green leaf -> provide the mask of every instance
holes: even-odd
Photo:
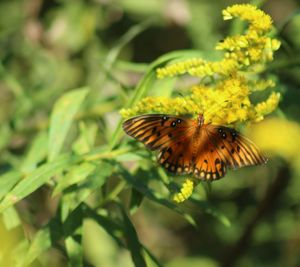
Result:
[[[41,132],[36,136],[31,145],[24,160],[23,161],[21,167],[21,171],[27,173],[33,171],[36,167],[39,162],[46,157],[47,153],[47,144],[48,136],[46,132]]]
[[[107,217],[101,214],[97,213],[89,207],[86,205],[84,205],[85,209],[84,208],[86,216],[92,219],[100,225],[116,242],[119,246],[125,247],[125,245],[123,241],[120,237],[122,236],[123,230],[121,226],[114,221]]]
[[[136,231],[132,223],[126,213],[124,209],[120,204],[119,206],[122,213],[124,226],[126,242],[128,248],[131,254],[132,259],[136,267],[147,267],[143,254],[143,248],[139,241]]]
[[[22,267],[28,266],[43,252],[47,250],[47,249],[51,247],[51,239],[50,228],[47,226],[36,233],[33,240],[30,245],[27,253],[26,253],[24,258],[21,258],[17,259],[18,264],[16,265],[19,266],[24,266]]]
[[[78,208],[76,209],[71,213],[69,215],[66,219],[63,224],[63,228],[64,236],[66,237],[65,242],[67,252],[69,259],[69,266],[78,266],[78,267],[82,266],[83,254],[83,248],[81,243],[82,241],[82,233],[83,217],[84,215],[82,211],[82,206],[78,206]],[[63,200],[62,205],[68,205],[70,204]]]
[[[142,182],[142,180],[132,176],[128,171],[121,166],[119,164],[120,172],[125,180],[130,184],[138,191],[146,197],[151,200],[172,210],[178,213],[184,217],[189,223],[195,227],[197,226],[195,221],[191,215],[181,210],[179,206],[165,198],[157,192],[152,191],[146,184]],[[138,176],[141,176],[146,177],[148,173],[146,171],[144,175],[139,174]]]
[[[155,266],[159,267],[163,267],[153,254],[144,246],[143,247],[143,248],[145,252],[145,256],[147,264],[147,266],[153,266],[154,263],[155,265]]]
[[[167,77],[169,78],[161,79],[156,79],[151,87],[151,96],[168,97],[170,97],[175,87],[176,83],[176,81],[179,79],[176,77]]]
[[[83,256],[83,248],[81,242],[78,242],[73,236],[71,237],[67,237],[65,241],[66,248],[69,260],[68,263],[69,266],[76,267],[80,267],[82,266]]]
[[[124,230],[124,225],[117,224],[116,222],[104,215],[97,213],[85,204],[85,210],[84,208],[86,215],[87,216],[92,219],[100,225],[116,242],[119,246],[123,247],[128,248],[128,244],[124,242],[124,239],[130,238],[134,238],[136,242],[137,240],[138,242],[137,236],[134,228],[132,229],[131,230],[132,224],[129,219],[129,225],[128,225],[126,230]],[[151,263],[153,263],[158,267],[162,267],[162,266],[158,261],[151,253],[150,251],[141,244],[140,245],[141,247],[149,257],[151,259]],[[131,236],[129,237],[126,235],[130,234],[134,234],[131,231],[135,232],[135,236],[135,237]],[[134,240],[132,240],[132,245],[134,245]],[[141,265],[139,266],[143,266],[145,265]],[[154,265],[150,265],[148,266],[152,266]],[[126,219],[125,217],[124,222]]]
[[[75,163],[78,159],[77,157],[73,156],[66,155],[62,155],[54,161],[50,163],[45,164],[35,170],[23,178],[4,198],[0,203],[0,212],[9,207],[30,194],[41,186],[45,183],[54,175],[58,173],[73,163]]]
[[[65,192],[63,196],[64,204],[62,208],[62,217],[63,219],[68,216],[68,214],[76,208],[90,196],[95,190],[99,190],[102,185],[104,184],[107,179],[112,173],[113,169],[113,165],[107,162],[100,162],[94,171],[87,176],[85,178],[82,182],[72,188],[70,188]]]
[[[22,177],[22,173],[17,171],[10,171],[12,172],[7,172],[7,173],[0,176],[0,198],[1,200]]]
[[[89,152],[92,148],[93,147],[96,140],[96,137],[99,126],[95,123],[86,124],[82,120],[79,124],[79,129],[80,133],[77,139],[76,140],[72,145],[72,150],[77,154],[81,154]]]
[[[49,134],[48,151],[48,160],[51,161],[59,154],[61,150],[69,129],[76,113],[79,109],[89,90],[85,87],[86,88],[76,89],[69,92],[60,97],[55,104],[51,115],[50,122]]]
[[[6,229],[10,230],[20,225],[21,223],[19,216],[15,208],[14,207],[10,207],[4,211],[3,214],[3,221],[5,225]]]
[[[69,172],[60,179],[57,184],[53,192],[53,195],[56,195],[61,192],[66,188],[74,184],[76,184],[82,181],[96,169],[96,165],[88,162],[83,162],[82,164],[73,166],[68,170]]]
[[[71,236],[77,240],[76,231],[80,230],[83,220],[83,215],[82,210],[84,206],[80,206],[68,215],[64,223],[61,222],[60,215],[60,209],[58,209],[55,217],[49,221],[47,225],[36,233],[29,247],[27,253],[25,253],[25,257],[19,258],[17,259],[18,263],[17,266],[21,266],[24,267],[28,266],[45,251],[51,247],[53,247],[63,238],[67,238]]]
[[[138,191],[134,188],[132,188],[131,193],[130,206],[130,210],[131,214],[135,213],[142,202],[143,198],[144,200],[144,195],[140,192]]]

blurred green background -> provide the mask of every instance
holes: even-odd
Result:
[[[260,7],[273,18],[276,29],[273,33],[283,44],[262,76],[275,77],[277,90],[283,95],[277,111],[262,122],[247,129],[247,133],[270,157],[268,165],[232,171],[223,179],[211,185],[201,184],[195,190],[195,198],[176,207],[169,198],[170,192],[158,176],[162,177],[172,184],[172,177],[167,177],[155,163],[153,154],[116,131],[120,118],[119,110],[126,105],[150,63],[166,53],[176,50],[195,49],[208,58],[213,53],[216,42],[228,35],[240,33],[244,26],[239,23],[222,21],[221,12],[223,8],[236,3],[250,3],[243,1],[167,0],[46,0],[1,0],[0,6],[0,198],[4,206],[0,220],[0,258],[1,266],[130,266],[159,266],[175,267],[184,266],[300,266],[300,118],[300,3],[296,0],[250,1]],[[161,81],[152,83],[149,95],[170,95],[173,83]],[[81,88],[70,106],[71,97],[64,99],[65,109],[57,103],[59,98],[77,88]],[[192,81],[183,79],[176,86],[179,92],[190,85]],[[63,146],[55,152],[51,147],[60,142],[56,134],[62,132]],[[86,159],[72,157],[85,154],[95,158],[92,167]],[[123,144],[135,148],[134,152],[122,153]],[[70,113],[70,126],[63,125],[63,118]],[[25,184],[27,174],[35,184]],[[57,171],[50,162],[64,166]],[[183,182],[181,178],[173,178],[177,183]],[[57,156],[64,153],[67,157],[62,159]],[[75,168],[86,164],[81,170]]]

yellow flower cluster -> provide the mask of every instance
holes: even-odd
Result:
[[[272,20],[270,16],[266,14],[261,10],[257,9],[257,7],[250,4],[238,4],[228,7],[224,10],[222,12],[224,20],[229,20],[234,18],[235,17],[239,17],[240,19],[248,21],[250,23],[249,30],[252,31],[259,33],[265,33],[270,30],[270,29],[272,25]]]
[[[267,62],[273,60],[273,54],[280,46],[280,42],[267,36],[271,29],[272,23],[271,17],[253,5],[245,4],[234,5],[223,10],[223,16],[226,21],[237,17],[248,22],[248,27],[244,34],[228,37],[217,44],[216,49],[224,51],[224,56],[218,61],[210,61],[200,58],[193,58],[181,61],[171,61],[165,66],[156,70],[157,76],[159,78],[171,77],[186,74],[201,78],[199,83],[191,88],[191,92],[187,95],[180,97],[171,98],[167,97],[147,97],[143,99],[132,108],[121,110],[121,115],[125,118],[140,114],[157,113],[179,115],[189,114],[193,115],[204,114],[205,123],[210,123],[221,125],[230,125],[242,122],[256,122],[263,119],[264,116],[274,111],[279,103],[280,95],[279,93],[272,92],[266,100],[259,103],[253,103],[249,97],[253,93],[275,87],[275,83],[271,80],[262,80],[258,78],[259,73],[264,69]],[[192,181],[187,180],[182,189],[174,198],[175,201],[182,202],[192,194],[193,186]],[[202,79],[207,77],[211,79]]]
[[[271,17],[251,4],[242,4],[240,5],[234,5],[222,11],[225,20],[233,19],[234,17],[238,17],[249,22],[249,27],[245,34],[228,37],[218,43],[215,50],[224,50],[225,52],[224,58],[219,61],[213,62],[207,61],[203,59],[196,58],[174,63],[162,68],[157,69],[157,78],[171,77],[187,73],[193,76],[199,77],[220,75],[227,76],[236,71],[250,68],[253,64],[264,64],[265,62],[273,60],[273,52],[279,49],[280,45],[279,41],[266,36],[266,33],[271,30],[272,22]]]
[[[124,118],[128,118],[138,114],[153,113],[157,113],[178,115],[187,114],[196,115],[200,113],[204,114],[205,122],[209,123],[225,125],[234,124],[240,122],[256,122],[262,120],[264,116],[275,110],[279,101],[280,93],[272,93],[268,99],[255,105],[252,104],[249,98],[251,91],[262,90],[269,86],[274,86],[273,81],[265,80],[258,82],[248,82],[244,76],[236,75],[215,83],[213,88],[203,85],[197,85],[192,88],[192,92],[189,96],[172,98],[164,97],[147,97],[143,99],[134,107],[130,109],[122,109],[120,112]]]
[[[226,76],[235,71],[236,71],[238,66],[235,60],[229,59],[226,58],[218,62],[211,62],[201,59],[195,58],[191,59],[172,64],[163,68],[157,68],[157,77],[159,78],[172,77],[186,73],[191,74],[189,75],[200,77],[209,76],[213,76],[217,74],[221,75]]]
[[[191,114],[196,115],[200,113],[204,113],[205,121],[223,125],[233,124],[239,122],[255,122],[262,119],[276,108],[279,100],[279,94],[273,94],[265,101],[256,105],[251,102],[249,97],[252,92],[263,90],[274,86],[274,82],[270,80],[256,80],[252,78],[265,66],[266,61],[272,60],[274,51],[279,48],[280,42],[265,36],[271,28],[272,22],[270,17],[262,11],[251,5],[247,4],[241,5],[234,5],[223,10],[223,15],[226,20],[237,17],[248,22],[249,26],[245,34],[229,37],[217,45],[217,49],[225,50],[224,58],[214,62],[209,61],[199,58],[194,58],[169,64],[162,68],[157,68],[157,77],[160,78],[176,76],[186,73],[198,77],[211,77],[211,83],[203,85],[202,83],[192,88],[191,94],[183,97],[170,98],[166,97],[147,97],[141,100],[138,104],[131,108],[121,110],[121,115],[126,118],[139,114],[152,113],[161,113],[178,115],[183,114]]]
[[[272,93],[267,100],[259,103],[255,106],[255,110],[257,115],[260,115],[260,117],[258,117],[257,116],[256,121],[262,120],[264,115],[271,113],[277,106],[279,102],[280,98],[280,94],[278,93],[272,92]]]
[[[217,43],[216,50],[226,50],[225,56],[226,58],[235,60],[239,65],[241,67],[249,66],[256,63],[264,63],[273,59],[273,52],[279,49],[280,45],[280,41],[265,36],[266,33],[271,30],[272,22],[271,17],[252,5],[247,4],[245,5],[234,5],[223,10],[224,19],[227,20],[237,17],[250,23],[247,32],[243,35],[239,35],[227,38],[221,42]]]
[[[173,199],[175,202],[180,203],[184,201],[189,198],[192,194],[193,193],[194,185],[193,181],[189,179],[186,179],[181,188],[180,192],[174,195]]]

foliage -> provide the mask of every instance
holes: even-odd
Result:
[[[286,13],[295,15],[276,18],[274,30],[268,38],[272,49],[278,48],[278,43],[270,41],[275,36],[283,43],[273,62],[258,71],[264,82],[252,84],[264,90],[269,85],[268,78],[277,82],[273,90],[282,94],[282,102],[274,117],[247,130],[258,145],[270,152],[270,163],[266,166],[251,168],[231,173],[213,185],[200,183],[190,199],[181,205],[172,200],[173,193],[180,191],[181,177],[172,177],[155,163],[154,155],[128,138],[124,138],[119,110],[133,107],[146,96],[170,97],[185,94],[194,80],[189,77],[156,79],[157,72],[169,64],[202,57],[209,61],[220,60],[220,51],[212,51],[212,46],[227,35],[242,34],[247,24],[235,20],[225,30],[220,13],[230,2],[222,4],[212,1],[144,1],[127,0],[119,1],[97,1],[33,0],[27,1],[7,0],[0,3],[0,78],[0,175],[0,229],[1,239],[0,258],[1,266],[174,266],[231,266],[236,263],[243,266],[295,266],[299,261],[299,246],[296,241],[300,201],[298,192],[300,164],[297,146],[300,134],[298,121],[300,110],[297,100],[299,96],[299,33],[299,17],[293,8],[285,6]],[[252,103],[259,103],[269,95],[269,90],[251,94]],[[235,39],[226,38],[218,47],[227,50]],[[268,114],[277,104],[273,102],[259,108]],[[237,17],[236,10],[227,10],[226,18]],[[276,5],[266,4],[266,8],[272,16]],[[249,60],[262,59],[253,52]],[[248,61],[244,58],[240,58],[243,65]],[[255,31],[261,25],[254,24]],[[279,136],[276,127],[281,127]],[[261,41],[254,44],[262,45]]]

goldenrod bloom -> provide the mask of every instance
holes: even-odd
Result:
[[[194,185],[193,181],[189,179],[186,179],[181,188],[180,192],[174,195],[173,200],[178,203],[182,202],[189,198],[192,194],[193,193]]]
[[[249,30],[254,30],[257,32],[266,32],[270,30],[272,25],[272,20],[270,16],[266,14],[261,10],[257,9],[258,8],[254,6],[249,4],[238,4],[231,6],[222,11],[223,16],[224,20],[229,20],[235,17],[239,17],[240,19],[248,21],[250,24]]]

